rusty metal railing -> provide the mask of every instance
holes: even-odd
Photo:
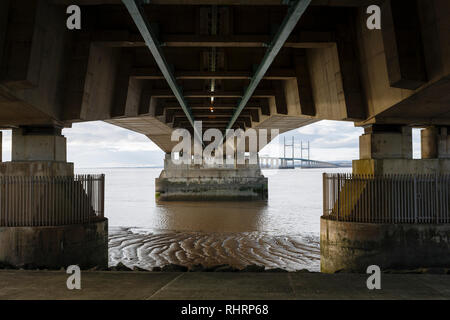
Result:
[[[87,223],[104,218],[104,192],[105,180],[103,175],[84,175],[53,177],[30,177],[8,176],[0,177],[0,226],[12,227],[29,226],[52,226]]]
[[[323,217],[330,219],[340,221],[372,223],[414,223],[427,224],[450,223],[450,175],[385,175],[381,176],[344,174],[323,174]]]

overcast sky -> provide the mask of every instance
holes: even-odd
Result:
[[[72,128],[64,129],[63,134],[67,137],[68,147],[67,154],[69,162],[74,162],[76,167],[83,168],[104,167],[163,166],[163,152],[150,140],[145,136],[104,122],[96,121],[87,123],[73,124]],[[311,159],[325,161],[352,160],[358,158],[358,140],[364,129],[354,127],[353,122],[321,121],[283,134],[261,151],[261,155],[281,155],[283,150],[282,143],[285,135],[290,143],[290,137],[294,136],[296,145],[300,145],[301,140],[310,142]],[[3,130],[3,161],[9,161],[11,157],[11,131]],[[419,136],[419,130],[413,130],[415,158],[420,153]],[[296,148],[296,157],[300,157],[300,149]],[[281,142],[281,147],[276,145]]]

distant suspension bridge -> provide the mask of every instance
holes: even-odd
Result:
[[[260,156],[259,159],[261,168],[276,169],[294,169],[295,167],[306,168],[337,168],[341,167],[340,165],[333,163],[315,160],[310,160],[310,144],[308,140],[305,147],[302,140],[300,146],[300,157],[295,157],[295,148],[294,137],[292,137],[292,143],[288,144],[286,141],[286,137],[284,137],[283,152],[283,157]],[[291,157],[288,157],[286,151],[291,147]],[[304,152],[306,157],[304,157]]]

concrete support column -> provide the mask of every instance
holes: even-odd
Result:
[[[432,126],[433,127],[428,127],[422,130],[421,133],[421,155],[422,159],[434,159],[438,158],[438,131],[436,127]]]
[[[66,161],[66,138],[61,133],[62,128],[52,127],[23,127],[12,130],[12,155],[11,157],[12,161]]]
[[[448,127],[440,127],[439,129],[438,144],[438,157],[441,159],[449,159],[450,157],[450,139]]]
[[[359,142],[360,148],[360,160],[353,160],[353,174],[381,174],[409,173],[417,169],[413,164],[412,155],[412,127],[397,125],[372,125],[365,128],[364,134],[360,138]]]
[[[386,125],[372,125],[365,128],[365,132],[360,138],[360,159],[412,159],[412,128],[410,127]]]
[[[17,128],[12,130],[12,145],[11,162],[0,163],[0,176],[71,176],[74,174],[73,163],[66,162],[66,138],[61,134],[62,128],[50,126],[32,127],[28,127]]]
[[[421,131],[422,147],[422,158],[427,159],[450,159],[450,139],[448,127],[443,127],[441,126],[437,127],[433,126],[425,129]]]
[[[166,154],[165,158],[164,167],[159,177],[155,179],[155,196],[158,201],[205,201],[230,200],[234,201],[239,200],[249,201],[256,200],[267,200],[268,194],[267,178],[262,175],[259,160],[255,163],[250,163],[230,165],[219,165],[215,166],[210,164],[197,165],[193,163],[189,164],[178,164],[171,161],[170,154]]]
[[[96,266],[107,267],[108,259],[108,219],[99,219],[84,223],[74,223],[75,219],[69,219],[70,223],[63,225],[59,225],[48,219],[41,220],[43,225],[31,223],[27,220],[20,220],[25,214],[34,217],[37,213],[36,208],[40,208],[39,214],[46,216],[59,215],[63,214],[72,217],[76,213],[73,208],[81,207],[79,201],[88,195],[81,184],[74,180],[72,190],[76,196],[77,200],[67,195],[67,191],[57,189],[52,191],[52,196],[48,198],[49,187],[53,183],[51,179],[43,179],[39,184],[33,185],[32,189],[10,187],[6,184],[1,188],[8,189],[9,199],[14,199],[12,203],[17,203],[18,207],[14,210],[4,205],[0,206],[0,264],[26,268],[59,268],[75,264],[83,268],[90,268]],[[66,176],[69,181],[74,174],[73,164],[66,161],[66,138],[61,135],[61,128],[51,126],[31,127],[12,129],[12,161],[0,163],[0,176],[23,177],[45,177]],[[15,214],[18,222],[12,223],[5,223],[5,216],[11,217]],[[90,200],[82,200],[85,210],[92,210]],[[59,206],[53,205],[47,203],[59,203]],[[22,179],[17,179],[19,187]]]
[[[449,241],[450,229],[449,224],[437,223],[416,224],[403,222],[391,223],[386,220],[382,223],[377,219],[383,215],[393,217],[398,214],[399,208],[392,208],[389,198],[405,197],[405,186],[402,192],[398,192],[396,186],[389,182],[375,187],[369,184],[361,185],[356,188],[346,180],[339,192],[340,199],[347,199],[339,206],[339,199],[332,209],[338,211],[338,215],[346,218],[339,221],[330,219],[325,216],[321,218],[320,248],[321,252],[321,271],[333,273],[337,271],[364,272],[369,265],[377,265],[384,269],[398,268],[403,269],[412,269],[426,266],[435,267],[446,267],[449,262],[448,252],[450,245]],[[450,159],[450,145],[446,128],[429,127],[422,131],[422,159],[412,159],[412,136],[410,127],[386,125],[374,125],[365,128],[365,132],[360,138],[360,160],[353,161],[353,173],[384,176],[390,174],[438,174],[450,173]],[[423,215],[422,209],[425,204],[434,201],[434,193],[427,197],[416,190],[413,197],[413,203],[403,208],[411,218],[418,214]],[[368,199],[384,201],[384,205],[373,207]],[[364,202],[369,204],[364,209]],[[366,219],[361,219],[361,213]],[[408,199],[402,199],[407,203]]]

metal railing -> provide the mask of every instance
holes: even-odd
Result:
[[[450,175],[385,175],[381,176],[344,174],[323,174],[323,205],[324,209],[323,216],[329,219],[341,221],[372,223],[419,223],[423,224],[450,223]]]
[[[12,227],[29,226],[52,226],[87,223],[104,218],[104,174],[100,175],[84,175],[53,177],[30,177],[8,176],[0,177],[0,226]]]

